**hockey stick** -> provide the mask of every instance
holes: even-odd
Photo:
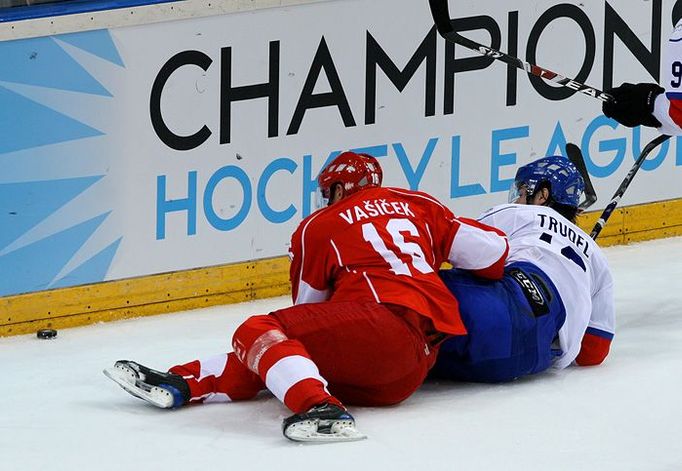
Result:
[[[567,143],[566,148],[566,152],[569,159],[576,167],[583,178],[585,185],[585,201],[579,204],[579,209],[584,211],[591,206],[597,201],[597,195],[586,167],[581,149],[576,145],[572,143]]]
[[[602,213],[599,219],[596,223],[590,234],[592,239],[596,239],[619,202],[635,175],[642,165],[651,151],[659,145],[667,140],[672,136],[666,135],[660,135],[651,141],[646,145],[623,181],[614,194],[611,200]]]
[[[445,40],[460,45],[484,55],[521,69],[532,75],[537,76],[605,102],[615,101],[612,96],[600,90],[568,78],[557,73],[522,60],[478,43],[459,34],[452,27],[448,4],[448,0],[429,0],[431,12],[438,31]]]

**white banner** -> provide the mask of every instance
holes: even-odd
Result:
[[[524,72],[447,43],[436,34],[426,1],[345,0],[183,21],[0,42],[0,134],[0,296],[30,291],[284,255],[293,229],[313,209],[315,177],[324,164],[344,149],[360,149],[378,156],[385,172],[385,184],[427,191],[449,205],[457,215],[474,216],[491,205],[504,202],[517,166],[542,156],[561,153],[567,140],[582,146],[603,208],[643,147],[655,134],[651,130],[627,129],[602,116],[600,101],[528,77]],[[661,50],[671,29],[669,1],[557,3],[539,0],[519,2],[459,0],[451,13],[461,34],[602,90],[626,81],[657,81]],[[682,150],[674,139],[654,152],[622,200],[624,205],[681,197]]]

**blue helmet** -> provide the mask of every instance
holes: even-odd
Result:
[[[523,166],[517,170],[515,181],[510,194],[510,202],[513,197],[513,192],[518,198],[518,190],[522,185],[526,185],[526,191],[529,196],[533,195],[542,182],[549,182],[552,200],[557,203],[574,207],[578,206],[585,187],[584,180],[572,162],[563,156],[548,156],[540,159]]]

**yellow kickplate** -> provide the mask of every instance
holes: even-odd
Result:
[[[42,328],[61,328],[78,326],[98,322],[145,316],[222,304],[236,303],[257,299],[282,295],[290,292],[289,277],[289,261],[286,256],[252,262],[190,270],[31,293],[0,298],[0,336],[32,333]]]
[[[665,201],[629,206],[616,209],[606,223],[598,238],[599,245],[603,247],[682,235],[682,200],[667,200]],[[589,234],[603,211],[585,213],[578,218],[578,225]]]

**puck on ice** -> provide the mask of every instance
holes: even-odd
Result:
[[[42,329],[37,331],[37,337],[41,339],[52,339],[56,337],[57,335],[57,331],[53,329]]]

